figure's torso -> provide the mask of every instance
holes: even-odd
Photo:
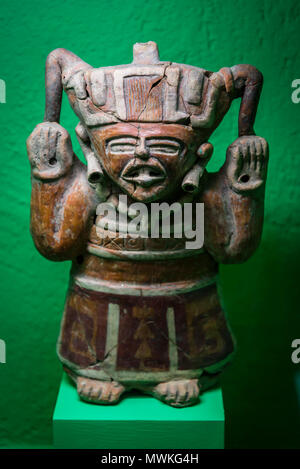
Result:
[[[159,382],[170,379],[183,377],[192,378],[200,377],[204,371],[217,372],[229,358],[233,350],[233,344],[219,299],[217,288],[218,265],[204,248],[189,253],[185,248],[185,239],[168,239],[134,238],[127,236],[104,237],[95,223],[91,230],[86,253],[81,263],[73,263],[71,285],[67,302],[58,350],[61,360],[70,369],[75,369],[85,376],[98,379],[108,379],[112,377],[120,382]]]

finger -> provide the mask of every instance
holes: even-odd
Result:
[[[43,162],[47,161],[48,157],[49,146],[48,143],[48,136],[49,128],[47,127],[42,127],[40,131],[41,147],[40,145],[41,151],[41,159]]]
[[[66,131],[66,135],[60,134],[58,137],[57,148],[61,149],[58,153],[59,156],[58,159],[68,165],[68,161],[71,161],[73,157],[73,152],[71,140],[70,136]]]
[[[240,146],[236,145],[236,146],[229,147],[229,152],[230,156],[229,161],[229,172],[232,178],[238,178],[241,172],[243,164],[243,160],[240,149]]]
[[[251,170],[255,170],[257,165],[257,158],[260,150],[257,147],[256,141],[255,140],[251,140],[249,144],[250,158],[250,164],[249,166]]]
[[[269,156],[269,147],[268,142],[264,139],[262,139],[262,144],[264,152],[265,159],[268,160]]]
[[[253,168],[255,171],[259,173],[261,169],[261,164],[263,156],[263,152],[260,139],[258,139],[255,141],[256,153],[256,164],[255,168]]]
[[[267,141],[263,139],[262,142],[263,151],[264,155],[263,163],[262,167],[265,171],[268,165],[269,155],[269,147]]]
[[[49,141],[49,163],[50,163],[52,159],[56,157],[56,153],[58,136],[59,135],[58,131],[53,129],[54,128],[49,127],[50,132]]]
[[[235,144],[233,144],[229,146],[227,150],[227,158],[229,161],[238,160],[240,159],[240,146]]]
[[[243,165],[242,167],[243,171],[247,171],[249,167],[250,161],[250,152],[249,148],[248,143],[244,143],[246,144],[241,145],[241,150],[243,158]]]
[[[38,157],[37,146],[37,140],[39,137],[36,130],[34,130],[27,140],[27,148],[29,159],[35,159]]]
[[[52,129],[54,128],[50,125],[45,129],[47,133],[46,140],[45,144],[47,145],[47,152],[44,152],[48,155],[44,158],[44,163],[47,165],[53,165],[54,159],[56,163],[56,160],[55,155],[56,151],[56,147],[55,142],[57,137],[57,133],[56,129]]]
[[[264,175],[267,167],[268,157],[268,147],[267,142],[262,139],[261,140],[261,152],[259,162],[258,169],[261,175]]]

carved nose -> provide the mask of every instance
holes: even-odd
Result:
[[[147,148],[145,144],[145,142],[141,142],[140,144],[136,146],[135,151],[135,155],[142,159],[148,159],[149,155]]]

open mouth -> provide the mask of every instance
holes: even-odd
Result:
[[[149,187],[160,183],[165,180],[166,176],[165,171],[163,167],[159,162],[155,161],[152,163],[136,163],[136,160],[131,161],[126,165],[121,174],[121,178],[127,182],[140,185],[142,187]]]

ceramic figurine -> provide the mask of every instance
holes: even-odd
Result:
[[[124,393],[134,389],[153,396],[174,407],[183,407],[197,403],[201,392],[213,385],[233,355],[234,343],[219,299],[217,278],[219,263],[241,263],[251,256],[259,244],[263,225],[264,197],[268,158],[268,145],[264,139],[255,135],[253,127],[263,81],[262,74],[252,65],[237,65],[214,73],[198,67],[161,61],[155,42],[134,44],[132,64],[95,69],[67,50],[58,48],[49,54],[46,64],[46,106],[44,122],[37,125],[28,139],[27,147],[32,173],[31,232],[36,247],[43,256],[54,261],[72,260],[72,268],[57,350],[64,369],[76,384],[80,399],[100,404],[116,404]],[[187,236],[176,235],[174,214],[169,236],[145,234],[137,235],[127,229],[138,204],[145,206],[164,203],[160,216],[172,204],[204,207],[204,241],[198,247],[187,248]],[[238,138],[228,147],[224,164],[218,172],[210,173],[205,169],[214,149],[208,141],[236,98],[241,98],[238,122]],[[79,121],[76,133],[87,164],[83,164],[73,152],[69,133],[59,124],[63,89]],[[99,208],[103,203],[115,210],[116,217],[112,225]],[[197,221],[193,211],[192,226]]]

